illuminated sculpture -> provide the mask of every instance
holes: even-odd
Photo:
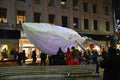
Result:
[[[72,48],[70,47],[74,46],[81,46],[79,47],[83,50],[85,50],[85,49],[82,44],[85,43],[86,39],[81,37],[77,32],[71,29],[59,26],[46,23],[23,23],[22,25],[23,29],[25,32],[27,36],[34,45],[43,52],[47,54],[51,54],[55,55],[60,47],[61,47],[61,49],[65,52],[66,52],[68,47]]]

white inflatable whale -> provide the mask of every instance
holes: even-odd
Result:
[[[80,46],[81,48],[81,49],[85,50],[85,49],[82,44],[86,41],[83,39],[82,38],[77,32],[71,29],[55,25],[53,25],[46,23],[23,23],[22,25],[23,29],[27,36],[34,45],[43,52],[47,54],[51,54],[55,55],[60,47],[61,47],[64,52],[66,52],[68,47],[71,48],[73,46]]]

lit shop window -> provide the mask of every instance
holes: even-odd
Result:
[[[0,8],[0,23],[7,23],[8,21],[6,17],[7,15],[6,16],[7,12],[7,9],[5,8]]]
[[[60,2],[61,6],[61,8],[66,8],[67,1],[65,0],[61,0],[61,4]]]
[[[0,23],[7,23],[7,21],[8,23],[7,18],[0,17]]]
[[[73,10],[78,10],[78,0],[73,0]]]
[[[77,18],[73,18],[73,20],[74,24],[73,22],[74,29],[78,29],[79,27],[79,19]]]
[[[17,11],[17,24],[23,24],[21,23],[25,22],[25,12],[23,11]]]

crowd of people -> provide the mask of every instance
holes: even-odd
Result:
[[[83,53],[74,47],[70,48],[72,49],[68,48],[66,53],[63,52],[61,48],[60,47],[57,53],[57,55],[54,55],[49,58],[51,59],[51,57],[54,59],[49,61],[51,61],[51,63],[49,64],[56,65],[80,65],[95,64],[96,66],[96,73],[99,74],[99,69],[100,67],[104,69],[103,76],[103,80],[120,80],[120,70],[119,72],[120,64],[120,50],[119,50],[114,47],[107,48],[109,49],[106,52],[104,48],[103,49],[100,55],[97,50],[92,50],[91,53],[88,49],[88,51]]]
[[[55,55],[48,55],[42,52],[41,52],[40,56],[41,60],[40,64],[41,66],[44,65],[45,67],[46,63],[46,60],[48,57],[49,65],[80,65],[95,64],[96,66],[96,73],[99,74],[99,69],[100,67],[104,69],[103,80],[120,80],[120,70],[119,72],[120,64],[120,50],[119,50],[114,47],[110,47],[106,52],[104,48],[103,49],[101,53],[97,53],[99,52],[96,50],[89,51],[91,50],[89,50],[83,53],[83,52],[79,50],[74,47],[70,47],[72,48],[68,48],[66,52],[64,53],[61,48],[59,48],[57,54]],[[25,55],[25,50],[23,50],[23,52],[18,53],[18,55],[17,62],[21,65],[23,63],[25,63],[26,56]],[[35,49],[32,53],[32,61],[33,59],[32,63],[36,63],[37,58],[36,57],[36,51]],[[12,52],[13,54],[14,49]],[[17,56],[13,57],[16,58],[16,57]]]
[[[66,52],[63,52],[61,48],[59,48],[57,53],[55,54],[57,55],[48,55],[42,52],[40,54],[41,63],[39,64],[44,65],[46,65],[46,59],[48,58],[49,65],[79,65],[94,64],[100,64],[100,62],[101,60],[106,58],[107,56],[108,58],[108,51],[105,51],[104,47],[101,53],[97,53],[99,52],[96,50],[91,50],[93,51],[88,50],[85,52],[84,52],[80,50],[75,48],[76,47],[70,47],[72,48],[68,48]],[[11,55],[15,54],[14,59],[18,59],[17,60],[20,65],[22,60],[23,63],[25,63],[25,59],[27,59],[25,50],[24,50],[17,55],[14,49],[12,50],[11,51]],[[37,57],[36,50],[37,49],[33,50],[31,55],[32,61],[32,63],[36,63]],[[117,50],[116,48],[116,55],[120,56],[120,50]]]

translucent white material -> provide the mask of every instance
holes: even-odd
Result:
[[[46,23],[23,23],[22,25],[25,32],[27,36],[34,45],[43,52],[47,54],[51,54],[55,55],[57,52],[60,46],[64,52],[66,52],[68,47],[72,48],[70,47],[74,46],[79,46],[84,50],[85,50],[82,44],[82,42],[83,44],[85,40],[81,38],[81,36],[75,31],[71,29],[55,25],[53,25]]]

